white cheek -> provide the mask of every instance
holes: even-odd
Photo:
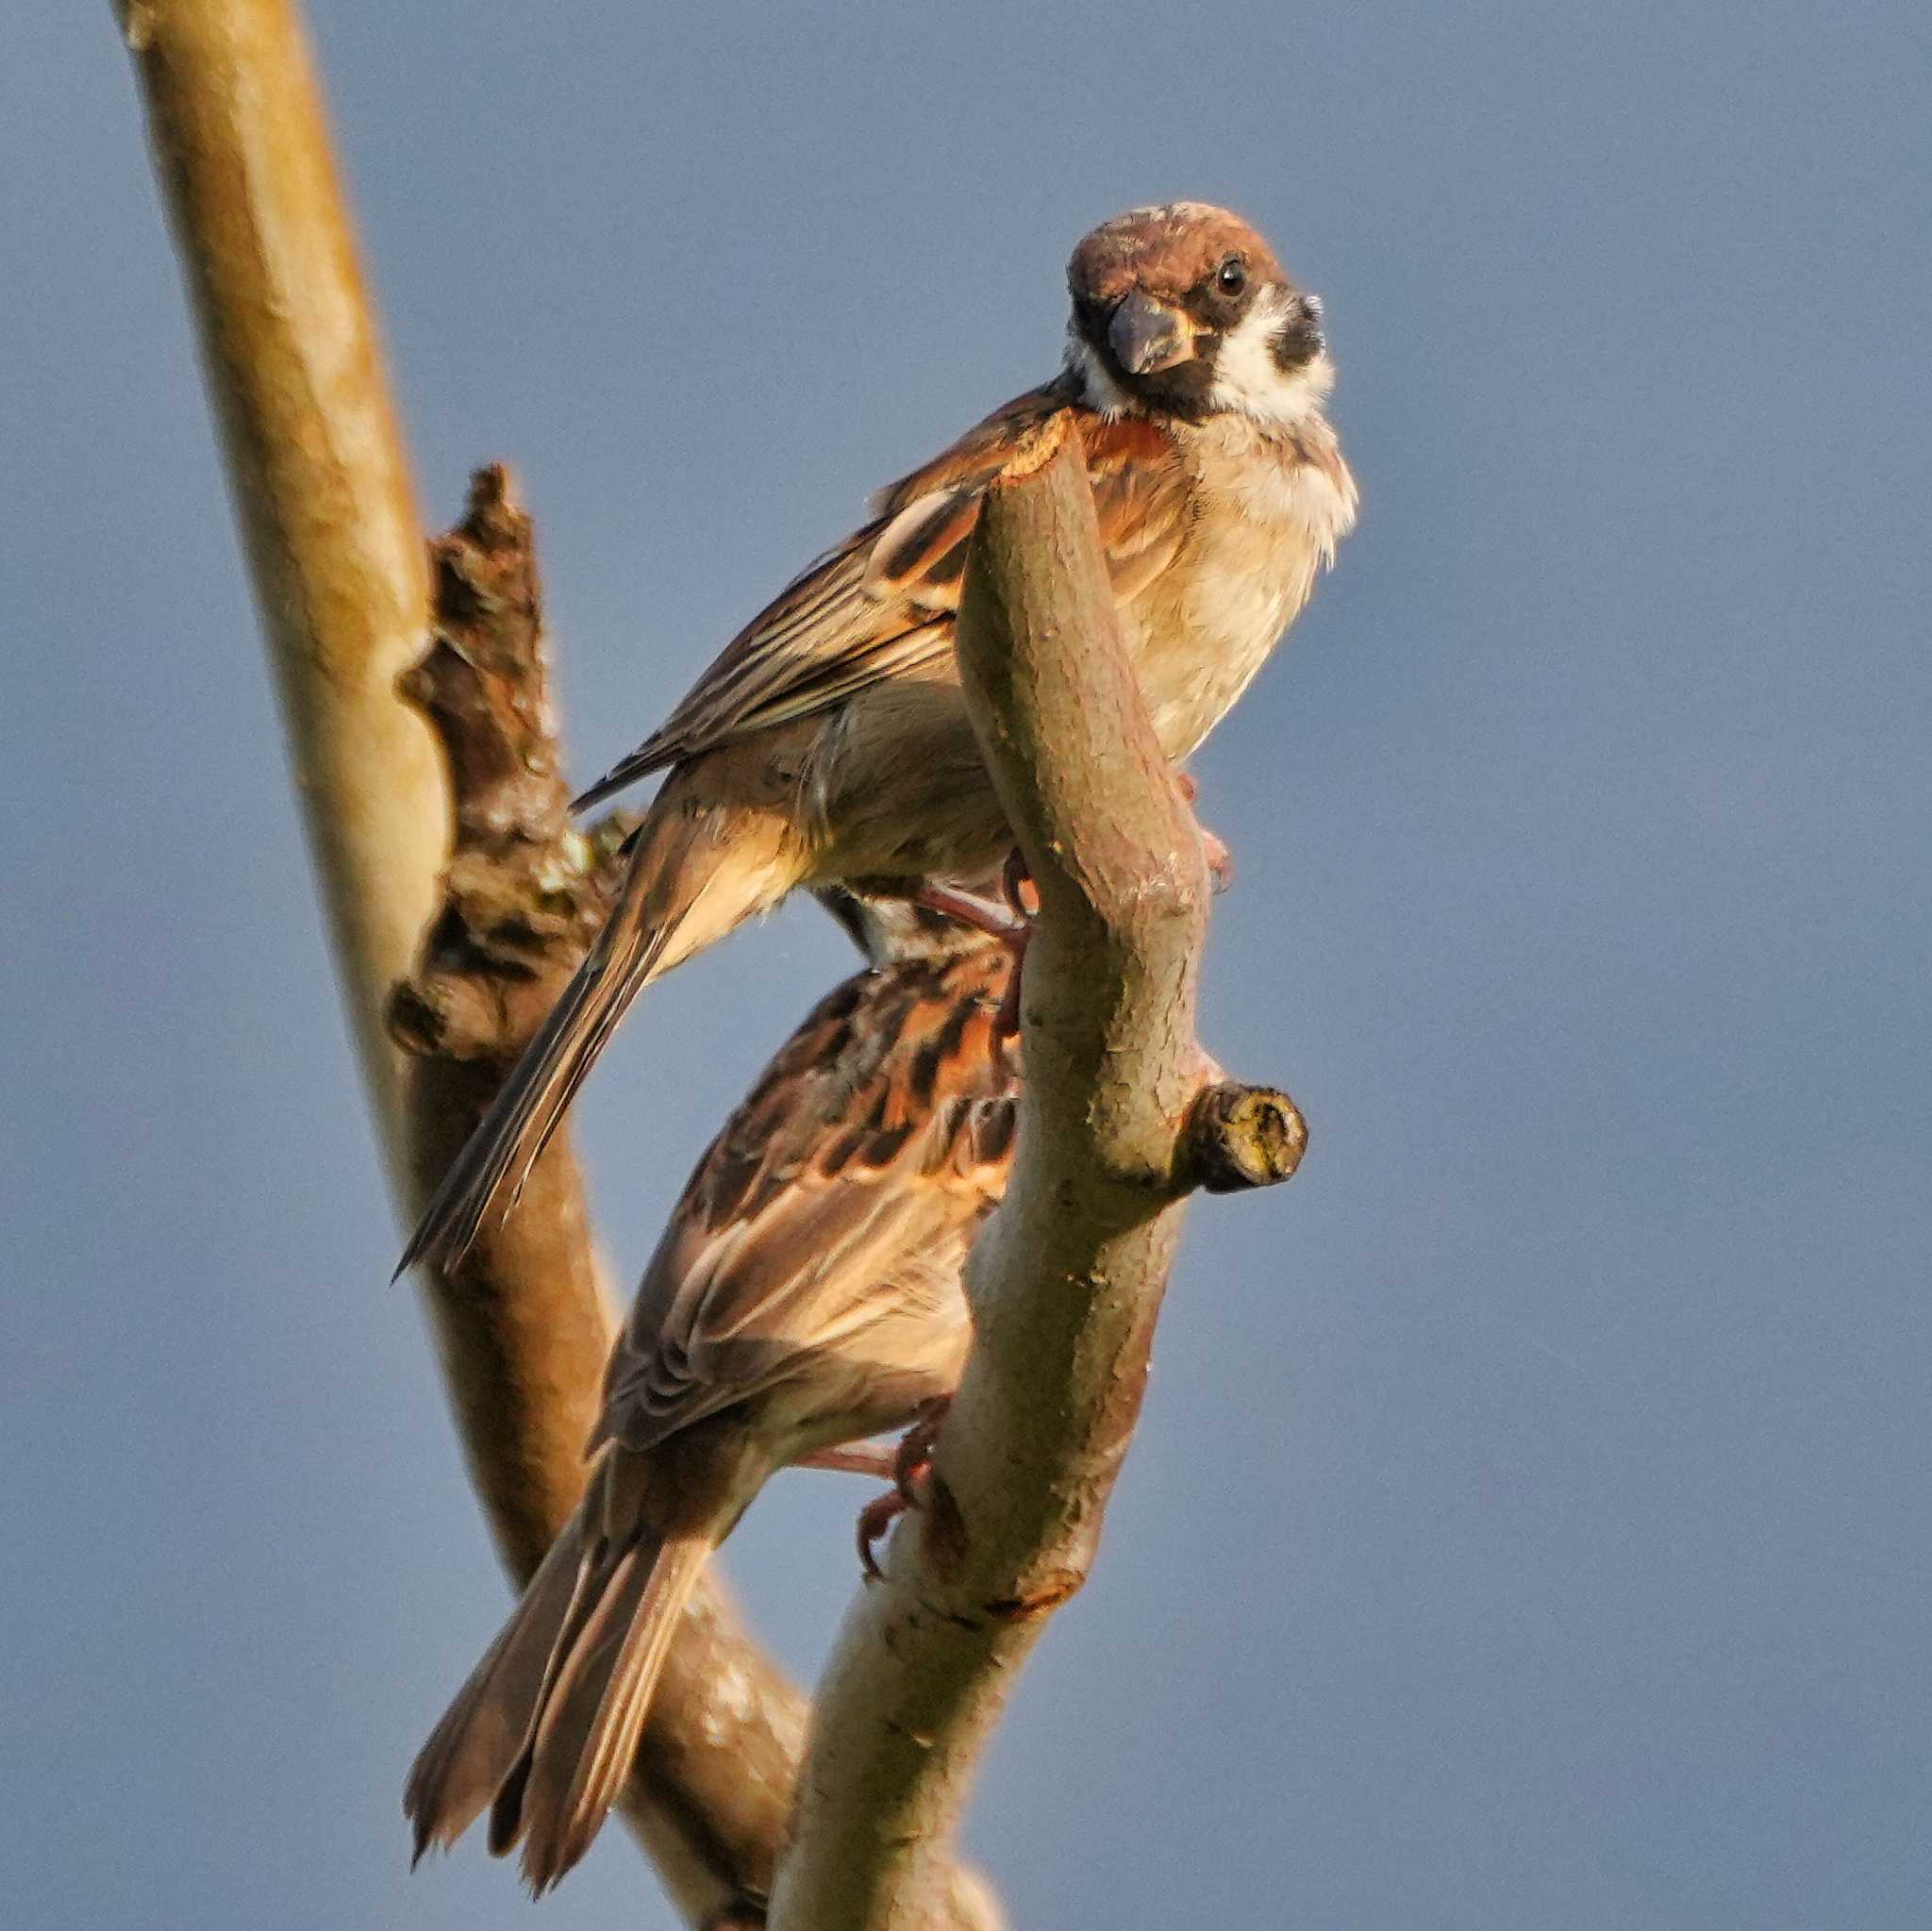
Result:
[[[1260,422],[1293,425],[1319,408],[1333,384],[1333,370],[1324,352],[1296,371],[1284,373],[1274,361],[1269,342],[1287,316],[1289,296],[1278,291],[1256,305],[1247,316],[1223,338],[1215,363],[1216,380],[1210,396],[1217,408],[1241,413]]]
[[[1066,355],[1067,366],[1076,379],[1082,399],[1104,415],[1115,416],[1131,408],[1130,398],[1108,373],[1095,351],[1070,324]]]

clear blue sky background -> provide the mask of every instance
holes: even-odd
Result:
[[[315,3],[315,23],[427,506],[447,521],[475,461],[510,457],[541,518],[576,770],[594,774],[658,718],[724,636],[881,481],[1056,362],[1067,248],[1098,217],[1175,193],[1236,204],[1327,299],[1365,519],[1311,615],[1198,763],[1206,808],[1241,857],[1214,930],[1206,1035],[1227,1064],[1297,1094],[1314,1147],[1291,1189],[1196,1209],[1099,1573],[1045,1643],[992,1757],[971,1833],[1024,1928],[1299,1924],[1395,1931],[1920,1926],[1932,1918],[1927,1429],[1928,822],[1932,15],[1921,5],[765,8]],[[397,1795],[407,1760],[504,1608],[410,1295],[386,1287],[395,1245],[325,965],[272,707],[125,64],[102,1],[15,10],[0,72],[6,707],[5,1294],[0,1299],[0,1900],[19,1924],[375,1927],[666,1925],[670,1915],[621,1832],[535,1917],[475,1843],[409,1878]],[[846,960],[832,931],[801,907],[660,989],[598,1077],[585,1111],[607,1234],[634,1267],[696,1149],[757,1062]],[[762,1502],[729,1563],[775,1645],[809,1670],[852,1588],[850,1483],[798,1475]]]

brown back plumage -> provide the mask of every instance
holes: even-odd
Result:
[[[957,927],[947,936],[909,907],[875,907],[854,914],[870,942],[897,956],[835,988],[794,1031],[699,1161],[673,1213],[611,1359],[592,1487],[507,1623],[423,1749],[405,1793],[418,1851],[451,1843],[487,1807],[492,1852],[522,1845],[525,1873],[537,1891],[556,1882],[587,1850],[631,1767],[677,1619],[704,1560],[773,1470],[802,1454],[899,1425],[955,1383],[971,1331],[959,1274],[974,1236],[1003,1192],[1013,1139],[1019,1080],[993,1044],[993,1023],[1011,965],[1004,946]]]
[[[966,548],[984,493],[1017,450],[1056,416],[1065,414],[1080,433],[1118,596],[1130,597],[1144,578],[1150,558],[1170,555],[1185,510],[1182,467],[1158,425],[1142,418],[1109,418],[1081,405],[1063,375],[1003,404],[938,456],[874,495],[874,517],[803,571],[724,647],[661,726],[575,801],[577,809],[591,807],[652,773],[791,720],[823,712],[881,680],[923,673],[948,662]]]

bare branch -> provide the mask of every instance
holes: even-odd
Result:
[[[430,1055],[407,1062],[387,1031],[390,997],[437,911],[453,810],[436,740],[395,687],[424,647],[427,592],[419,520],[310,60],[292,0],[120,0],[116,10],[137,67],[158,175],[189,286],[229,482],[281,704],[341,982],[399,1210],[411,1221],[554,986],[573,966],[593,907],[596,852],[567,830],[537,647],[536,576],[499,550],[529,540],[499,477],[486,480],[474,505],[467,559],[508,605],[463,607],[458,552],[442,546],[444,629],[469,637],[471,681],[439,657],[411,687],[441,728],[463,795],[455,816],[462,844],[419,973],[393,1009],[399,1036]],[[525,1577],[575,1503],[613,1318],[598,1279],[575,1159],[561,1144],[533,1175],[521,1210],[454,1278],[426,1281],[425,1294],[475,1482],[510,1572]],[[801,1698],[745,1636],[720,1589],[701,1587],[663,1682],[628,1811],[693,1923],[763,1895],[783,1837],[805,1722]],[[514,744],[518,769],[491,760]]]
[[[393,990],[390,1022],[399,1040],[415,1055],[408,1093],[415,1157],[409,1200],[425,1200],[577,963],[604,915],[621,823],[586,837],[572,827],[549,692],[533,531],[501,467],[476,474],[463,524],[432,545],[435,606],[432,645],[401,687],[433,722],[454,782],[456,836],[441,907],[428,928],[415,971]],[[562,1133],[533,1170],[517,1210],[484,1230],[458,1268],[425,1279],[474,1480],[512,1577],[526,1582],[580,1496],[613,1324],[589,1239],[582,1176]],[[715,1576],[700,1581],[664,1676],[625,1806],[683,1906],[696,1922],[765,1894],[783,1831],[806,1720],[801,1694],[748,1640]]]
[[[1093,1558],[1106,1505],[1139,1413],[1151,1340],[1189,1187],[1260,1184],[1291,1173],[1305,1135],[1285,1096],[1215,1083],[1194,1038],[1195,977],[1208,899],[1200,839],[1159,749],[1122,648],[1083,465],[1069,435],[1043,439],[1031,472],[991,491],[972,542],[957,649],[980,743],[1041,895],[1041,911],[1025,967],[1023,1009],[1027,1093],[1010,1190],[970,1264],[978,1336],[962,1386],[940,1436],[924,1506],[892,1545],[885,1577],[853,1609],[818,1696],[795,1831],[772,1906],[774,1931],[911,1931],[928,1924],[978,1759],[1018,1671],[1052,1611],[1082,1586]]]
[[[383,1027],[382,1005],[391,982],[406,970],[433,902],[448,830],[445,792],[430,733],[394,696],[393,678],[420,654],[426,591],[419,517],[308,57],[292,8],[283,0],[125,0],[118,9],[142,88],[155,162],[191,292],[233,503],[244,541],[350,1020],[392,1164],[405,1162],[400,1061]]]
[[[1176,1149],[1176,1184],[1218,1194],[1274,1183],[1292,1176],[1307,1147],[1307,1128],[1298,1109],[1284,1092],[1224,1081],[1202,1089],[1190,1107]]]

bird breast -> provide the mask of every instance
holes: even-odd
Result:
[[[1315,580],[1354,522],[1356,491],[1327,425],[1317,418],[1291,431],[1235,416],[1217,416],[1184,432],[1192,480],[1193,511],[1174,565],[1149,585],[1131,608],[1137,670],[1163,750],[1175,761],[1188,757],[1233,706],[1309,598]]]

